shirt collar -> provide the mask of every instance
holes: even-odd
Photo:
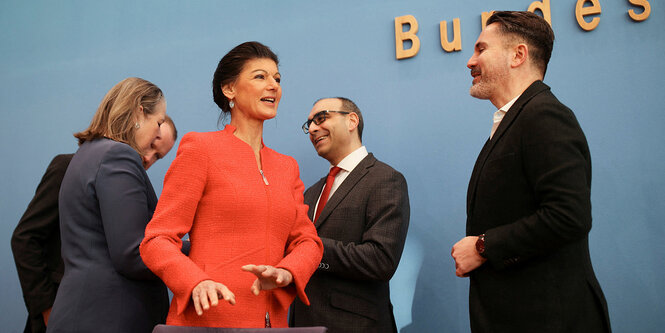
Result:
[[[508,111],[516,101],[521,95],[522,94],[518,95],[502,107],[499,110],[499,111],[508,112]]]
[[[365,146],[361,146],[345,157],[337,166],[344,170],[344,171],[351,172],[368,154],[367,150]],[[330,168],[334,167],[331,164]]]

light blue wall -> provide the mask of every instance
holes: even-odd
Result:
[[[467,279],[456,278],[449,248],[464,235],[466,187],[475,158],[488,135],[493,107],[489,102],[476,100],[467,95],[471,80],[466,64],[480,29],[480,12],[496,9],[525,10],[533,0],[401,1],[26,1],[4,0],[0,5],[0,152],[4,157],[0,167],[0,314],[1,331],[20,332],[26,315],[9,243],[10,235],[28,203],[51,157],[77,149],[71,133],[85,128],[105,92],[124,77],[139,76],[158,84],[167,96],[168,110],[181,132],[216,130],[218,112],[210,93],[210,81],[219,58],[238,43],[254,39],[271,46],[281,58],[283,97],[277,118],[266,123],[265,143],[278,151],[294,156],[300,164],[303,181],[309,186],[324,174],[327,163],[318,157],[300,128],[314,100],[324,96],[347,96],[355,100],[365,114],[365,144],[377,157],[402,171],[409,182],[412,216],[406,249],[392,286],[395,312],[401,332],[468,332]],[[597,30],[586,32],[579,28],[574,17],[575,0],[551,0],[552,22],[557,38],[546,81],[558,97],[576,113],[588,139],[593,159],[593,229],[590,235],[591,256],[607,298],[615,332],[659,332],[665,325],[665,254],[664,229],[665,175],[665,137],[664,38],[665,14],[662,1],[651,0],[652,16],[642,23],[633,22],[626,13],[632,7],[627,0],[600,0],[603,10]],[[420,23],[421,52],[412,59],[395,60],[393,17],[413,14]],[[462,51],[447,55],[439,45],[439,20],[461,19]],[[161,191],[163,177],[175,153],[149,170],[157,191]]]

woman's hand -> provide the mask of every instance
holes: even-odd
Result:
[[[236,305],[235,295],[223,284],[209,280],[204,280],[197,285],[192,291],[192,298],[196,312],[200,317],[203,313],[203,310],[208,310],[212,306],[218,306],[218,299],[223,299],[232,305]]]
[[[293,280],[292,274],[287,270],[267,265],[250,265],[242,266],[242,270],[252,273],[257,277],[250,289],[253,294],[257,296],[261,290],[268,290],[281,287],[284,287],[290,284]]]

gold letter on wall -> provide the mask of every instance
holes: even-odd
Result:
[[[396,53],[396,57],[398,60],[415,56],[418,52],[420,47],[420,41],[416,34],[418,31],[418,23],[414,16],[410,15],[395,17],[395,31]],[[412,44],[410,49],[404,50],[404,40],[410,40]],[[410,29],[404,33],[403,26],[406,24],[410,25]]]
[[[440,21],[440,39],[442,48],[447,52],[460,51],[462,50],[461,36],[460,27],[460,22],[459,18],[453,18],[453,42],[448,41],[447,21]]]
[[[528,11],[535,13],[536,10],[540,10],[543,14],[543,18],[552,26],[551,19],[550,0],[543,0],[541,1],[535,1],[528,7]]]
[[[646,0],[628,0],[631,4],[642,7],[643,9],[642,13],[639,14],[635,13],[634,9],[630,9],[628,12],[629,16],[635,21],[639,21],[638,22],[646,20],[649,16],[651,11],[650,3]]]
[[[581,28],[587,31],[594,30],[598,26],[600,18],[595,16],[590,22],[584,21],[584,16],[589,15],[601,14],[601,8],[600,4],[598,0],[577,0],[575,12],[577,21]],[[593,4],[590,6],[583,6],[586,2],[590,2]]]
[[[484,30],[485,28],[487,19],[495,12],[493,11],[489,11],[491,12],[482,12],[481,15],[481,29]]]

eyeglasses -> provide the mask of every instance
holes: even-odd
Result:
[[[305,134],[309,134],[309,127],[312,122],[318,126],[319,125],[320,125],[327,120],[329,116],[328,114],[331,113],[349,114],[350,112],[344,111],[324,110],[315,114],[312,118],[313,119],[309,119],[302,125],[302,129]]]

